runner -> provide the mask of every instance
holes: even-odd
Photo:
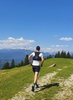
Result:
[[[38,86],[37,82],[38,76],[40,70],[40,66],[41,68],[43,66],[44,58],[42,53],[40,52],[38,51],[40,51],[40,47],[38,45],[36,48],[36,52],[34,52],[30,55],[29,55],[28,59],[29,59],[29,62],[32,67],[32,69],[34,73],[34,83],[32,87],[32,91],[34,92],[34,87],[37,88],[38,88]],[[33,57],[33,63],[31,63],[31,59],[30,58]]]

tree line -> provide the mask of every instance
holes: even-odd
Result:
[[[50,55],[48,56],[45,58],[44,57],[45,60],[50,58],[54,58]]]
[[[13,58],[10,66],[9,63],[10,62],[6,62],[2,68],[3,69],[11,69],[15,67],[19,67],[24,66],[29,64],[28,55],[29,54],[27,54],[24,60],[23,62],[23,60],[19,63],[15,65],[15,62]],[[68,58],[72,58],[73,60],[73,54],[72,57],[68,51],[67,53],[64,51],[60,52],[59,50],[58,53],[55,54],[54,58]],[[51,58],[53,58],[50,54],[49,56],[46,57],[45,60]]]
[[[12,69],[12,68],[24,66],[29,64],[28,57],[28,56],[27,54],[25,58],[23,62],[23,60],[19,63],[15,65],[15,62],[13,58],[12,61],[10,65],[9,66],[9,62],[6,62],[2,68],[1,67],[2,71],[4,69]]]
[[[58,53],[55,54],[54,57],[55,58],[72,58],[73,60],[73,55],[71,56],[68,50],[67,54],[65,51],[60,52],[59,50]],[[51,58],[53,58],[51,55],[50,55],[46,57],[45,60]]]
[[[54,58],[73,58],[73,55],[71,56],[68,50],[67,54],[65,51],[61,51],[63,52],[57,51],[59,52],[55,54]]]

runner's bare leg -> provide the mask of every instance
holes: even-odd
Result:
[[[38,75],[39,72],[34,72],[34,83],[37,83]]]

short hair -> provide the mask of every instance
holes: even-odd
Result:
[[[40,46],[38,46],[37,45],[36,50],[40,50]]]

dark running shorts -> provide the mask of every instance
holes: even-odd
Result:
[[[32,66],[33,73],[34,72],[39,72],[40,70],[40,66]]]

